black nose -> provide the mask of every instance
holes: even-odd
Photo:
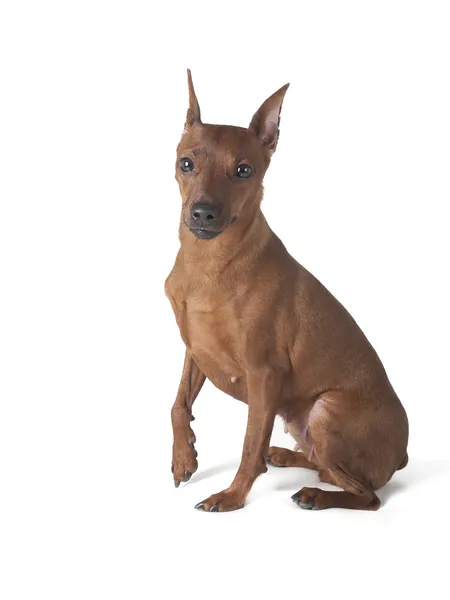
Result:
[[[206,204],[196,203],[192,208],[192,213],[191,213],[193,222],[200,228],[207,228],[212,225],[213,225],[215,220],[218,216],[218,209],[214,205],[210,204]]]

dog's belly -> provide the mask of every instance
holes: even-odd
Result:
[[[194,359],[200,369],[211,382],[219,389],[225,393],[239,400],[246,402],[246,387],[245,378],[237,365],[233,365],[231,361],[225,361],[221,363],[214,357],[203,351],[198,348],[193,348],[191,352]]]
[[[192,349],[192,355],[199,368],[212,383],[219,389],[225,393],[239,400],[246,402],[246,387],[245,378],[238,366],[234,367],[229,363],[220,364],[214,357],[198,349]]]
[[[289,433],[295,441],[295,445],[294,450],[303,452],[309,460],[311,457],[311,453],[313,448],[308,430],[308,410],[305,414],[292,421],[288,421],[284,417],[284,429],[285,433]]]
[[[199,329],[193,329],[190,338],[191,353],[195,361],[200,369],[215,386],[227,394],[239,400],[245,401],[246,395],[246,388],[244,375],[233,353],[233,344],[228,345],[229,339],[226,334],[222,334],[222,337],[205,332],[204,328]],[[210,331],[214,331],[213,327]]]
[[[207,298],[203,298],[201,302],[196,298],[190,298],[187,305],[185,336],[188,347],[200,369],[215,386],[236,398],[240,399],[244,397],[243,372],[239,357],[239,342],[237,329],[229,326],[233,319],[230,308],[212,302]]]

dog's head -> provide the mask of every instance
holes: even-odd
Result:
[[[197,238],[211,239],[216,237],[238,220],[243,211],[259,199],[263,179],[277,144],[279,133],[279,121],[283,99],[289,84],[282,87],[265,101],[253,117],[248,128],[229,126],[205,124],[201,122],[199,105],[194,89],[190,72],[188,69],[189,105],[184,132],[177,149],[176,176],[182,196],[182,227],[186,226]]]

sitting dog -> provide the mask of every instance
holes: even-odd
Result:
[[[373,347],[348,312],[317,279],[291,257],[278,237],[272,232],[260,208],[263,192],[263,179],[278,142],[280,113],[288,84],[264,101],[247,128],[202,123],[191,75],[188,70],[189,104],[184,131],[177,150],[176,177],[181,191],[182,207],[179,233],[181,246],[165,287],[187,350],[178,394],[171,412],[174,437],[172,470],[177,487],[198,469],[192,426],[192,406],[206,378],[225,393],[248,404],[248,421],[240,466],[230,487],[198,503],[196,508],[211,512],[241,509],[256,477],[267,470],[266,464],[317,469],[321,481],[337,485],[344,491],[326,491],[316,488],[303,488],[291,498],[304,509],[343,508],[377,510],[381,503],[375,492],[389,481],[394,473],[407,465],[408,419]],[[296,451],[268,446],[276,415],[280,415],[296,443]]]

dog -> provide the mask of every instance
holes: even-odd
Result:
[[[177,148],[176,177],[181,192],[180,249],[165,285],[186,350],[180,385],[171,413],[174,438],[172,471],[176,488],[197,470],[196,438],[191,426],[193,404],[207,378],[222,391],[248,405],[248,420],[240,466],[230,487],[198,503],[195,508],[214,513],[242,508],[255,479],[267,470],[267,463],[281,467],[292,466],[318,470],[320,481],[341,487],[342,492],[305,487],[291,497],[303,509],[339,508],[377,510],[381,504],[376,492],[407,464],[408,420],[404,409],[389,380],[378,355],[350,314],[313,275],[295,261],[269,226],[260,208],[263,192],[263,178],[278,144],[281,107],[289,84],[284,85],[260,106],[247,128],[203,123],[191,76],[188,69],[189,104],[184,131]],[[296,443],[295,450],[269,446],[275,416],[280,415]]]

